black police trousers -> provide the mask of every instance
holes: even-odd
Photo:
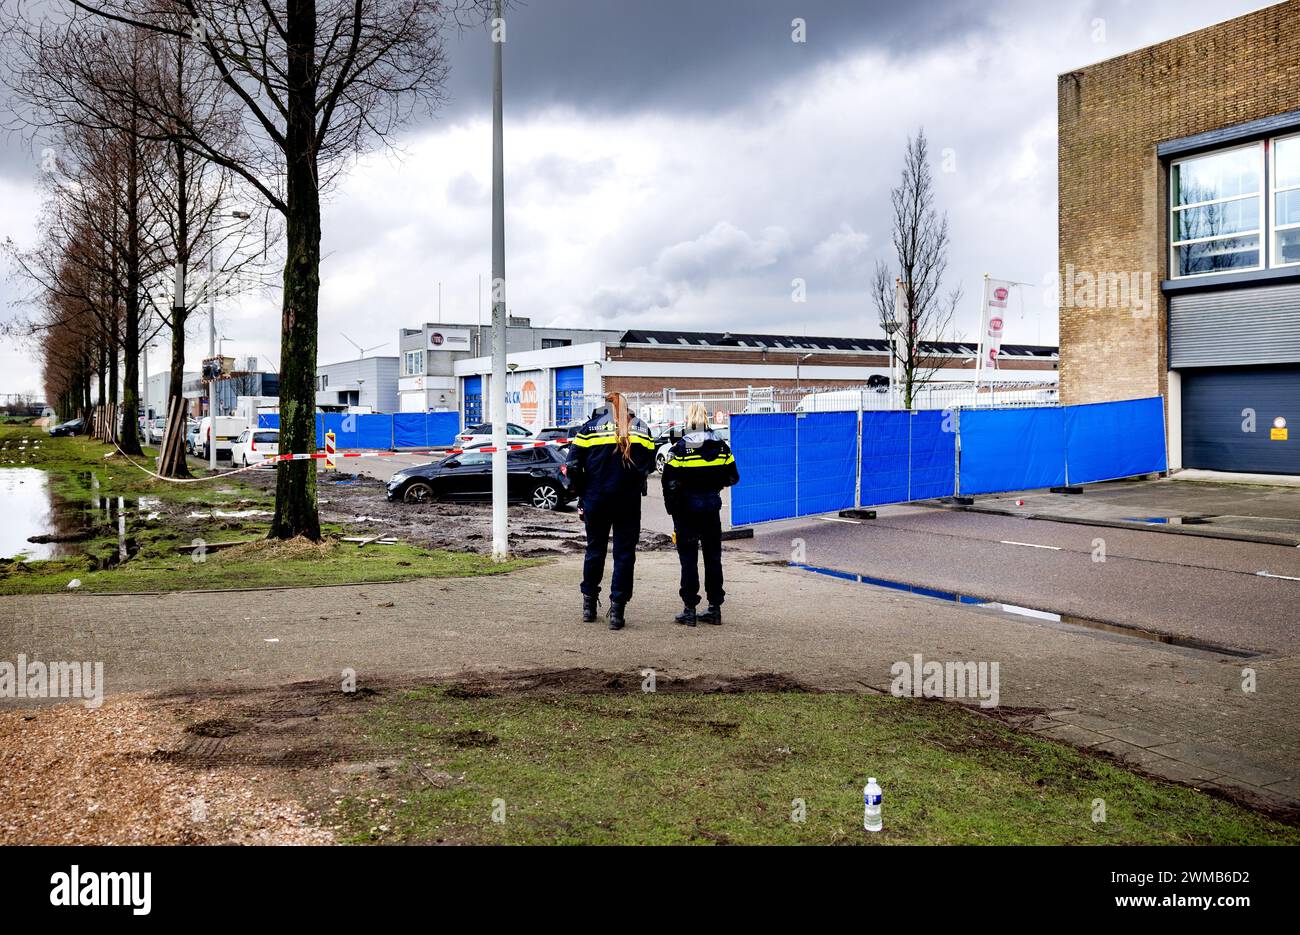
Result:
[[[583,499],[583,507],[587,541],[581,591],[586,596],[599,597],[606,559],[612,533],[613,565],[609,594],[610,602],[626,605],[633,593],[635,559],[641,524],[641,498],[637,494],[616,498]]]
[[[724,602],[720,513],[716,510],[695,511],[682,510],[673,515],[676,538],[676,547],[681,567],[680,586],[679,593],[685,606],[696,607],[700,602],[700,584],[697,557],[702,551],[706,593],[709,604],[720,605]]]

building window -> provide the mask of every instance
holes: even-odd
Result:
[[[547,349],[571,346],[572,342],[568,339],[548,338],[543,338],[541,342],[541,349]]]
[[[1259,269],[1263,267],[1262,232],[1262,198],[1264,175],[1264,144],[1256,144],[1190,157],[1172,163],[1170,171],[1171,230],[1171,269],[1176,277]]]
[[[1271,183],[1272,197],[1272,215],[1271,266],[1285,266],[1300,263],[1300,134],[1276,139],[1272,147]]]
[[[424,357],[424,350],[414,350],[405,352],[404,357],[404,375],[408,376],[423,375],[425,370]]]
[[[318,379],[318,390],[323,391],[328,387],[328,375],[320,375]]]

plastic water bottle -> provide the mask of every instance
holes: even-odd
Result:
[[[864,829],[869,832],[876,832],[881,831],[883,826],[881,809],[882,791],[875,778],[871,777],[864,789]]]

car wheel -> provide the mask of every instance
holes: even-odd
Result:
[[[242,456],[242,466],[246,468],[250,465],[246,455]]]
[[[559,490],[555,485],[548,482],[537,484],[533,489],[530,502],[536,508],[550,511],[556,509],[560,502]]]
[[[414,481],[407,485],[403,493],[403,501],[409,503],[428,503],[435,499],[434,491],[431,485],[424,481]]]
[[[668,459],[668,456],[666,452],[661,451],[656,454],[656,470],[662,473],[665,465]]]

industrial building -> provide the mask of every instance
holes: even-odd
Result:
[[[1300,148],[1300,3],[1283,3],[1062,75],[1058,78],[1061,402],[1069,404],[1160,395],[1165,399],[1169,467],[1300,475]]]
[[[887,378],[891,367],[887,338],[840,338],[720,332],[633,330],[616,333],[616,338],[507,354],[507,419],[533,431],[548,426],[565,426],[586,417],[593,399],[606,392],[633,394],[659,393],[665,390],[723,391],[743,387],[784,388],[828,388],[861,386]],[[996,379],[1055,384],[1058,350],[1053,347],[1003,344]],[[491,379],[491,356],[461,359],[452,365],[465,426],[488,419],[485,403]],[[922,342],[932,381],[972,382],[980,349],[970,342]]]
[[[398,381],[399,412],[461,411],[460,383],[453,372],[456,362],[491,354],[491,327],[477,324],[426,323],[420,328],[401,329],[399,336],[400,371]],[[506,340],[508,353],[515,353],[563,348],[586,343],[617,339],[620,331],[553,327],[533,327],[529,318],[511,316],[508,321]]]
[[[359,412],[390,413],[398,411],[398,385],[400,364],[398,356],[372,356],[317,366],[316,375],[317,383],[316,404],[319,409]]]

